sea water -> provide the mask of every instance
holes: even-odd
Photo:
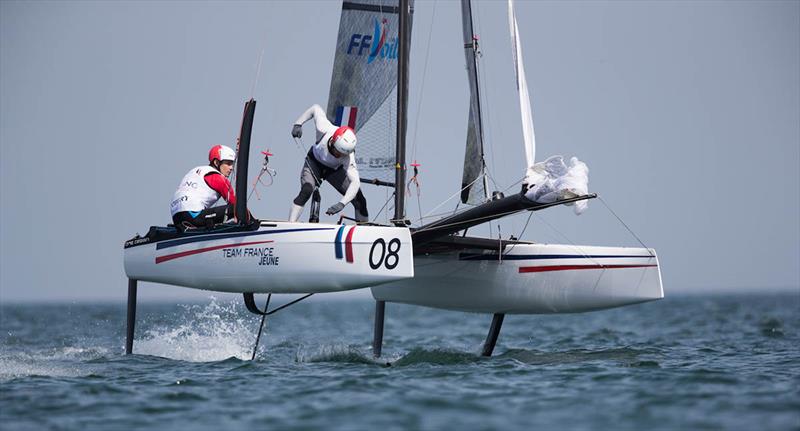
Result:
[[[80,430],[151,429],[202,430],[237,429],[484,429],[488,430],[575,429],[651,430],[656,429],[800,429],[800,292],[778,294],[672,295],[657,302],[586,314],[506,317],[494,357],[479,356],[492,317],[387,303],[383,357],[375,359],[371,353],[374,302],[367,299],[333,301],[314,298],[270,316],[255,361],[250,358],[260,319],[248,313],[238,300],[209,298],[190,304],[140,302],[134,355],[124,356],[125,304],[0,304],[0,428],[11,430],[73,429]]]

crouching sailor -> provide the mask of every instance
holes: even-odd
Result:
[[[312,195],[316,187],[320,186],[323,180],[327,180],[343,196],[339,202],[329,207],[325,214],[332,215],[338,213],[351,201],[355,209],[355,219],[359,222],[368,222],[368,216],[366,199],[360,189],[360,180],[355,159],[354,152],[357,140],[354,130],[345,126],[337,127],[329,121],[321,107],[315,104],[311,107],[296,120],[291,133],[294,138],[302,138],[302,124],[313,118],[317,132],[315,145],[308,151],[301,173],[301,189],[294,201],[290,212],[289,221],[293,222],[298,220],[306,203]]]
[[[218,145],[211,148],[208,158],[209,165],[196,167],[184,176],[174,195],[171,205],[171,213],[173,222],[178,230],[182,232],[188,228],[211,227],[216,224],[224,222],[226,215],[230,218],[233,214],[236,202],[236,197],[228,179],[233,169],[235,153],[230,147]],[[224,199],[228,205],[213,206],[220,198]]]

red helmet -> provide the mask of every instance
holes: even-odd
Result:
[[[336,130],[331,138],[331,142],[336,151],[344,155],[348,155],[354,151],[357,141],[355,133],[352,128],[343,125]]]
[[[229,147],[222,145],[217,145],[212,147],[210,151],[208,156],[209,162],[214,162],[212,161],[216,159],[222,161],[228,160],[235,161],[235,152]]]

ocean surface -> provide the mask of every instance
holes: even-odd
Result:
[[[374,303],[369,300],[328,300],[313,298],[270,317],[255,361],[249,360],[260,320],[237,301],[202,296],[204,302],[184,304],[140,302],[134,355],[124,356],[125,304],[0,304],[0,430],[72,429],[77,430],[154,429],[199,430],[240,429],[481,429],[492,430],[571,429],[658,430],[695,429],[800,430],[800,293],[722,295],[674,295],[657,302],[585,314],[541,316],[507,316],[493,358],[479,356],[492,317],[387,303],[383,358],[373,359],[371,351]]]

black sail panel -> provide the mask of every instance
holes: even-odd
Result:
[[[485,202],[488,198],[485,171],[484,148],[484,138],[480,98],[478,82],[478,67],[477,63],[478,47],[478,41],[473,29],[471,6],[470,0],[462,0],[461,3],[463,39],[467,73],[470,92],[470,104],[468,122],[468,130],[466,143],[464,165],[461,188],[461,203],[478,204]]]

